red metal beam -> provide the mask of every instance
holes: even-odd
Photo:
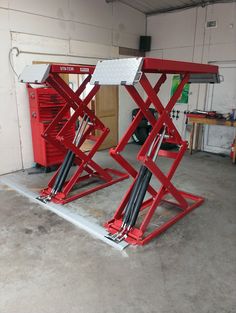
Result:
[[[50,73],[67,74],[91,74],[94,72],[95,66],[87,65],[81,65],[69,64],[65,64],[61,63],[63,64],[52,64],[50,68]]]
[[[143,73],[156,73],[177,74],[182,74],[189,73],[194,74],[198,73],[207,74],[211,73],[212,74],[217,74],[218,72],[218,66],[206,64],[187,62],[168,60],[149,58],[144,58],[142,69]]]

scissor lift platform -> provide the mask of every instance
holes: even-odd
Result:
[[[45,84],[55,89],[61,97],[65,100],[65,104],[56,116],[48,126],[42,135],[46,140],[63,152],[71,151],[75,156],[73,161],[76,165],[76,169],[70,178],[64,182],[62,189],[58,192],[51,195],[56,181],[61,169],[60,167],[49,182],[47,187],[42,190],[40,199],[49,199],[57,203],[63,204],[74,200],[111,185],[129,177],[129,175],[114,169],[108,168],[102,168],[93,158],[110,131],[88,106],[93,98],[99,90],[100,86],[95,85],[83,99],[82,95],[90,81],[95,66],[67,64],[34,64],[26,67],[20,76],[19,80],[24,83]],[[86,76],[75,93],[70,87],[60,76],[60,74],[82,74]],[[71,129],[74,128],[77,122],[85,119],[86,116],[87,122],[84,132],[77,145],[75,144],[76,140],[67,136]],[[99,184],[95,185],[88,184],[87,189],[81,191],[78,187],[71,194],[72,189],[81,182],[87,180],[91,179],[92,176],[99,180]],[[87,153],[82,150],[82,146],[85,140],[90,140],[93,144],[91,150]],[[67,113],[70,117],[65,124],[64,117]],[[63,125],[60,129],[57,125]],[[94,133],[99,133],[95,137]],[[81,175],[85,172],[87,174]]]
[[[123,85],[140,110],[133,120],[131,124],[115,149],[110,150],[111,155],[127,172],[134,180],[117,209],[112,219],[104,224],[110,234],[109,236],[111,240],[125,240],[129,243],[143,245],[167,229],[194,209],[202,204],[204,200],[203,198],[183,191],[176,187],[172,181],[173,176],[188,146],[188,142],[181,137],[170,116],[171,111],[182,93],[185,84],[190,83],[219,83],[218,67],[213,65],[201,64],[149,58],[134,58],[132,59],[121,59],[100,61],[97,65],[91,81],[95,86],[104,85]],[[161,184],[160,188],[156,189],[149,184],[147,190],[150,195],[149,199],[143,201],[138,213],[142,211],[142,213],[137,224],[131,227],[124,226],[124,218],[127,206],[132,197],[132,193],[138,180],[138,173],[131,163],[126,160],[121,154],[140,122],[143,116],[148,120],[152,127],[151,132],[137,155],[137,159]],[[172,143],[178,146],[178,151],[172,151],[158,150],[158,156],[168,158],[172,160],[172,164],[166,174],[160,168],[157,163],[153,159],[154,152],[150,149],[155,141],[154,147],[158,145],[163,129],[165,129],[165,134],[162,141]],[[178,213],[174,214],[171,218],[160,225],[149,231],[150,223],[158,206],[164,202],[170,204],[179,209]],[[166,104],[162,103],[158,95],[161,87],[166,81],[168,74],[179,74],[181,79],[179,84],[174,94]],[[138,82],[142,87],[147,97],[145,101],[135,87]],[[149,108],[152,103],[155,109],[158,113],[158,120],[150,113]],[[156,84],[152,87],[147,74],[153,74],[156,78]],[[153,221],[155,225],[157,221]]]

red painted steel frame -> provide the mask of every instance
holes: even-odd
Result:
[[[93,111],[89,109],[88,105],[101,87],[95,85],[82,101],[81,96],[90,80],[95,67],[94,66],[80,65],[56,64],[51,65],[49,76],[45,82],[52,87],[65,99],[66,103],[53,120],[44,132],[43,137],[62,151],[66,151],[69,149],[75,153],[75,158],[74,162],[77,166],[72,176],[65,183],[61,192],[59,192],[51,199],[56,203],[64,204],[111,185],[124,179],[128,178],[129,175],[113,169],[107,168],[103,168],[92,159],[100,146],[108,134],[109,130],[94,113]],[[93,124],[88,126],[80,142],[79,146],[75,146],[73,142],[73,138],[68,138],[68,131],[75,126],[76,121],[82,118],[85,114],[89,117],[89,121]],[[76,93],[68,86],[60,76],[61,73],[74,74],[87,74],[87,76],[79,87]],[[70,193],[73,187],[80,182],[91,178],[92,177],[101,178],[101,183],[95,186],[91,186],[87,189],[82,191],[77,190],[72,196]],[[41,196],[46,196],[51,193],[55,180],[60,169],[59,168],[49,182],[47,187],[41,191]],[[58,132],[56,138],[50,135],[57,130],[57,126],[61,123],[66,113],[69,112],[69,116],[72,109],[74,112],[70,118]],[[81,150],[81,146],[87,138],[94,143],[90,151],[86,153]],[[96,130],[99,131],[99,135],[93,135]],[[81,176],[84,171],[88,174]]]
[[[218,66],[201,64],[163,60],[148,58],[144,58],[140,83],[147,96],[146,102],[144,101],[134,86],[124,86],[137,105],[141,109],[134,119],[116,148],[109,151],[112,157],[135,179],[126,193],[112,220],[108,221],[105,225],[109,232],[113,234],[117,232],[121,228],[123,214],[138,173],[135,169],[121,154],[127,143],[142,119],[142,115],[146,117],[152,126],[152,130],[144,144],[137,155],[137,159],[148,168],[161,184],[161,187],[157,191],[150,184],[148,188],[151,198],[143,202],[140,211],[145,210],[142,220],[137,227],[132,228],[129,232],[126,241],[132,244],[137,244],[141,245],[145,244],[168,228],[194,209],[202,204],[204,200],[203,198],[180,190],[174,186],[171,180],[188,146],[188,142],[182,139],[171,119],[170,113],[181,94],[185,84],[188,82],[190,75],[195,73],[202,74],[207,73],[218,74]],[[163,173],[147,154],[150,146],[165,124],[167,128],[168,138],[166,141],[179,145],[179,150],[175,152],[171,151],[160,150],[158,155],[173,159],[173,162],[167,174]],[[164,202],[169,203],[181,211],[152,231],[148,231],[148,227],[157,207]],[[158,96],[159,89],[166,80],[166,74],[177,74],[183,74],[180,84],[166,106],[162,104]],[[145,73],[159,73],[161,75],[154,87],[152,87]],[[153,104],[159,115],[157,121],[154,117],[147,109]],[[176,201],[168,200],[165,196],[172,196]]]

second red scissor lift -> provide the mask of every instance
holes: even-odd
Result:
[[[171,112],[182,92],[185,85],[190,82],[203,83],[212,83],[219,82],[218,67],[211,65],[146,58],[142,60],[115,60],[101,61],[94,73],[93,82],[97,85],[123,85],[140,110],[134,119],[116,148],[109,151],[112,156],[134,179],[131,185],[124,196],[112,219],[104,224],[109,232],[108,238],[118,242],[125,239],[128,243],[143,245],[164,231],[194,209],[203,203],[203,198],[184,191],[175,186],[172,179],[179,165],[188,146],[188,142],[181,137],[171,118]],[[134,167],[121,153],[128,143],[130,138],[138,126],[143,116],[148,120],[152,127],[151,132],[137,155],[137,160],[142,164],[139,173]],[[162,103],[159,96],[161,88],[166,81],[168,74],[180,74],[180,82],[174,94],[167,103]],[[154,216],[157,208],[164,203],[170,205],[172,213],[169,219],[159,223],[160,217]],[[157,155],[171,160],[171,164],[167,172],[163,170],[156,160]],[[164,142],[174,143],[179,148],[175,151],[162,150],[160,145]],[[145,101],[134,85],[138,80],[146,96]],[[149,183],[152,176],[159,181],[161,187],[155,188]],[[151,103],[159,114],[157,120],[149,110]],[[137,70],[131,81],[130,74],[136,65]],[[152,86],[149,73],[156,79],[156,83]],[[150,198],[144,198],[147,192]],[[110,66],[110,76],[107,74]]]

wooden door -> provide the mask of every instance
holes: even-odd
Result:
[[[118,139],[118,87],[116,86],[101,86],[101,87],[95,98],[95,112],[96,114],[103,123],[104,125],[110,129],[110,131],[107,137],[101,146],[100,149],[106,149],[117,145]]]
[[[118,141],[118,86],[101,86],[98,92],[95,97],[95,100],[92,105],[94,111],[97,117],[102,121],[104,125],[110,129],[110,131],[108,135],[101,146],[100,146],[99,150],[106,149],[110,148],[117,145]],[[83,150],[86,151],[90,150],[92,146],[92,142],[86,141],[82,147]],[[97,131],[94,135],[100,135]]]

